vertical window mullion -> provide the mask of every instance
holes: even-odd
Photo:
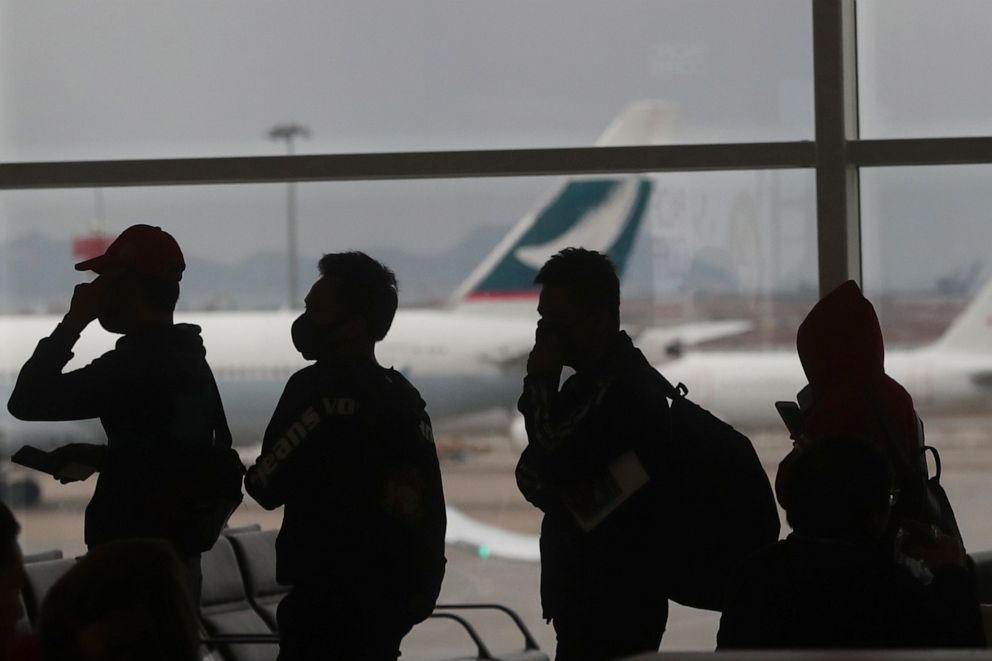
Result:
[[[859,181],[858,168],[850,161],[847,151],[848,142],[858,140],[858,123],[855,0],[812,0],[813,26],[817,213],[819,287],[821,296],[847,279],[862,280]]]

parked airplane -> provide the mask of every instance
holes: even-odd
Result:
[[[511,407],[518,394],[524,361],[533,343],[537,290],[532,282],[543,261],[565,246],[578,245],[608,253],[623,275],[634,242],[647,211],[653,182],[642,176],[571,178],[534,212],[525,216],[455,292],[446,309],[405,309],[398,311],[389,335],[376,349],[380,362],[403,371],[421,389],[437,428],[465,413]],[[306,364],[292,347],[289,330],[295,311],[207,312],[177,316],[177,321],[199,324],[223,398],[236,444],[256,445],[289,375]],[[0,412],[0,459],[25,444],[48,449],[69,442],[103,443],[104,432],[96,420],[42,423],[18,421],[4,411]],[[7,402],[19,369],[39,339],[50,333],[60,319],[50,316],[0,316],[0,400]],[[627,109],[609,127],[598,144],[635,141],[653,144],[668,118],[665,108],[642,102]],[[67,370],[78,368],[111,348],[116,338],[93,324],[81,337]],[[655,343],[689,345],[712,336],[739,332],[733,328],[692,324],[683,336],[677,328],[654,330]],[[28,493],[38,493],[29,483]]]
[[[537,212],[526,217],[511,233],[513,240],[500,245],[487,260],[488,267],[475,273],[462,298],[467,301],[531,298],[529,315],[475,314],[471,306],[454,305],[446,309],[400,309],[388,336],[376,349],[381,364],[391,365],[408,375],[428,401],[430,414],[440,423],[461,413],[511,406],[521,386],[519,368],[533,343],[536,291],[533,280],[545,254],[557,251],[561,238],[609,253],[621,271],[626,266],[633,242],[646,213],[651,187],[650,180],[640,177],[571,180]],[[238,443],[257,443],[287,378],[306,363],[292,346],[289,328],[298,311],[264,311],[256,312],[204,312],[177,316],[177,321],[200,325],[209,360],[222,393],[233,433]],[[47,336],[60,320],[54,316],[0,316],[0,397],[6,402],[20,366],[30,355],[39,338]],[[101,442],[103,430],[93,421],[47,423],[19,422],[4,413],[0,428],[4,450],[10,451],[26,443],[48,448],[70,439],[86,442]],[[93,323],[83,334],[75,348],[76,356],[66,369],[80,367],[111,348],[116,338]]]
[[[921,415],[958,413],[989,405],[992,395],[992,281],[988,281],[965,309],[935,342],[915,349],[886,351],[885,371],[907,389]],[[767,428],[781,426],[781,421],[773,404],[777,400],[794,400],[797,392],[807,382],[797,354],[794,350],[774,351],[706,351],[686,352],[681,358],[656,365],[672,383],[683,382],[688,386],[690,398],[735,426],[746,428]]]

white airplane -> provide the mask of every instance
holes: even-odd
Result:
[[[537,289],[532,282],[540,266],[563,246],[578,245],[608,253],[622,274],[647,210],[653,184],[641,175],[570,179],[517,224],[456,291],[444,309],[399,309],[387,338],[376,347],[380,364],[392,366],[406,374],[422,393],[437,427],[462,415],[497,408],[510,409],[519,393],[523,363],[533,342]],[[257,444],[288,377],[306,364],[291,345],[290,326],[299,311],[261,311],[257,312],[205,312],[177,315],[176,321],[200,325],[209,361],[222,394],[236,444]],[[48,449],[69,441],[102,443],[105,435],[96,421],[42,423],[17,421],[4,408],[0,412],[0,456],[7,456],[25,443]],[[7,402],[18,372],[40,338],[50,334],[60,319],[51,315],[0,316],[0,401]],[[599,143],[607,145],[639,138],[652,143],[668,116],[661,105],[643,101],[626,109],[605,131]],[[93,323],[81,336],[67,370],[80,367],[112,348],[116,338]]]
[[[376,347],[379,361],[403,371],[422,392],[435,425],[443,431],[446,422],[472,412],[512,408],[519,393],[524,361],[533,343],[538,289],[532,283],[541,265],[561,248],[578,245],[608,253],[622,275],[639,229],[647,213],[653,183],[642,176],[571,178],[534,212],[526,215],[468,278],[444,309],[400,309],[387,338]],[[256,446],[288,377],[306,364],[292,346],[289,329],[298,311],[265,311],[261,312],[204,312],[177,316],[176,321],[200,325],[208,359],[218,381],[236,445]],[[19,421],[8,415],[5,405],[0,413],[0,459],[26,444],[47,450],[69,442],[103,443],[106,438],[97,420],[40,423]],[[0,401],[7,402],[19,369],[41,338],[49,334],[60,319],[53,316],[0,316]],[[491,549],[494,555],[535,558],[536,547],[517,535],[474,521],[452,509],[449,513],[449,539]],[[611,124],[598,143],[656,142],[670,115],[666,107],[644,102],[631,106]],[[708,328],[706,324],[653,330],[654,345],[689,345],[714,337],[740,332],[741,328],[725,323]],[[67,369],[79,368],[111,348],[117,338],[93,324],[82,334]],[[29,481],[24,492],[29,500],[39,492]],[[514,544],[524,543],[525,550],[514,555]]]
[[[462,414],[512,406],[519,393],[523,362],[533,343],[537,290],[532,282],[543,260],[558,251],[562,236],[572,243],[608,252],[621,271],[626,264],[636,235],[647,210],[652,183],[641,176],[571,180],[537,212],[525,217],[511,233],[512,241],[502,243],[471,277],[457,303],[443,309],[400,309],[388,335],[377,347],[377,360],[406,374],[428,402],[428,412],[439,425]],[[218,381],[233,434],[238,444],[257,444],[288,377],[307,363],[292,346],[290,327],[299,310],[247,312],[205,312],[176,315],[176,321],[200,325],[209,363]],[[6,403],[21,365],[31,354],[38,340],[53,331],[60,319],[51,315],[0,316],[0,398]],[[0,451],[11,452],[25,443],[48,449],[71,439],[78,442],[103,442],[103,430],[96,421],[38,423],[17,421],[4,409],[0,421]],[[117,337],[92,324],[81,336],[67,371],[81,366],[112,348]],[[528,314],[518,314],[515,302],[527,301]],[[512,314],[496,314],[502,302],[508,302]]]
[[[887,351],[885,357],[885,372],[904,386],[913,398],[916,408],[921,415],[962,413],[986,406],[992,401],[992,280],[984,285],[965,309],[935,342],[918,348]],[[655,365],[672,383],[683,382],[689,389],[688,397],[734,426],[745,428],[779,428],[783,425],[773,403],[778,400],[794,400],[797,393],[807,382],[796,350],[773,351],[705,351],[687,352],[680,358]]]

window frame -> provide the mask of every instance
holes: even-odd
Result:
[[[858,130],[856,28],[856,0],[812,0],[815,130],[815,140],[750,143],[689,144],[655,146],[433,151],[244,157],[0,163],[0,190],[88,187],[157,186],[487,177],[777,169],[815,169],[819,287],[821,295],[849,278],[861,282],[862,270],[859,171],[861,167],[976,164],[992,162],[992,137],[888,139],[860,140]]]

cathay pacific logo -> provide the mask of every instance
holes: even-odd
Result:
[[[645,215],[651,189],[651,181],[643,177],[627,176],[604,179],[581,179],[569,181],[559,192],[537,212],[526,217],[468,279],[463,297],[478,300],[518,299],[536,297],[538,289],[534,283],[535,276],[548,259],[566,247],[580,247],[608,254],[617,268],[618,274],[622,275],[639,227]]]
[[[552,240],[536,245],[519,247],[514,254],[519,261],[538,271],[548,259],[563,249],[569,247],[581,247],[607,254],[620,237],[629,218],[630,211],[634,206],[638,196],[639,180],[631,179],[621,183],[598,205],[589,209],[565,232]]]

